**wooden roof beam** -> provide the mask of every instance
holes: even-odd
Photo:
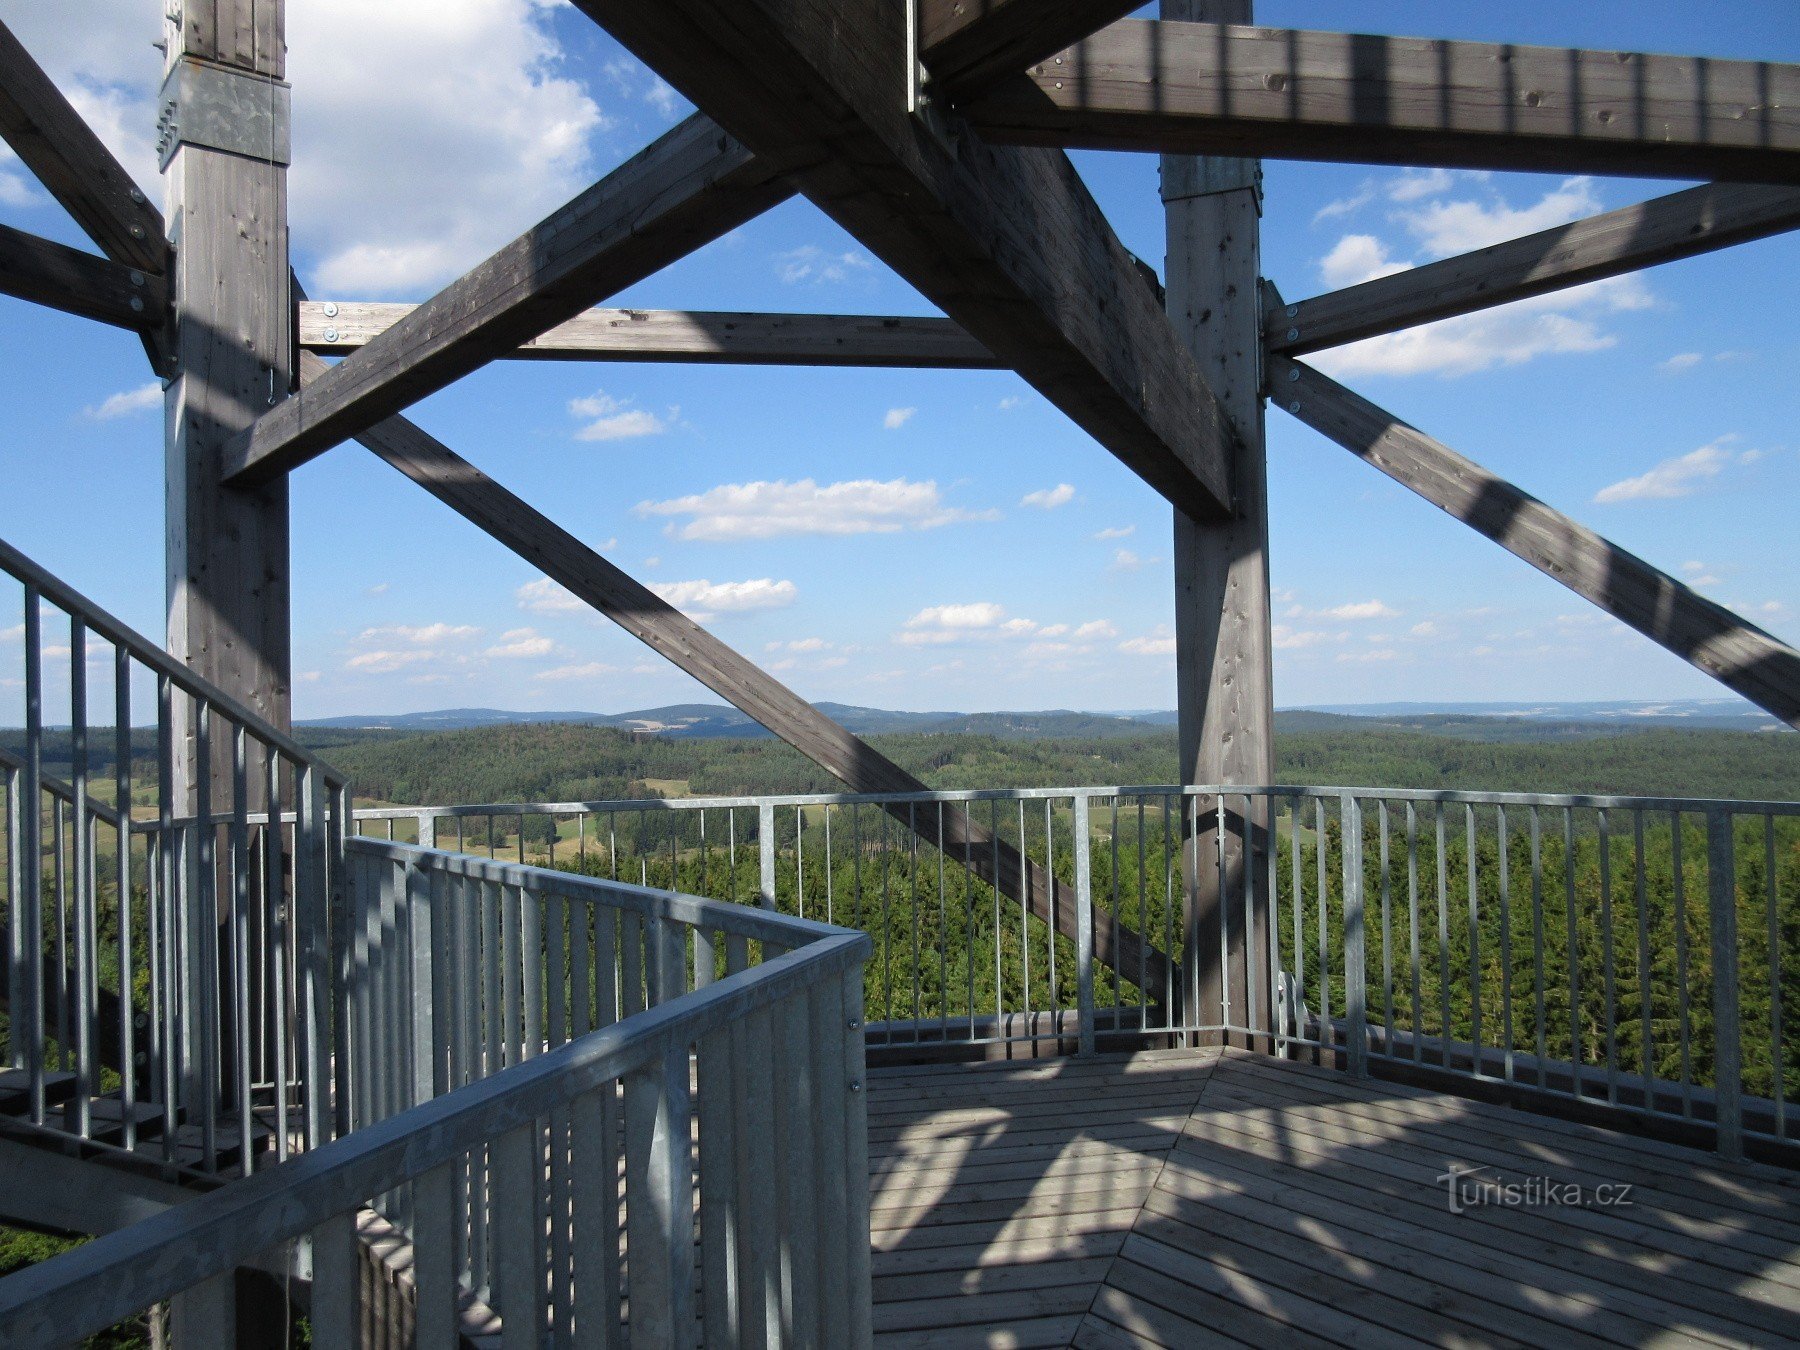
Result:
[[[507,359],[962,369],[1000,369],[997,359],[950,320],[935,317],[737,313],[602,308],[585,312],[502,355]],[[299,305],[299,338],[302,348],[324,355],[345,355],[362,347],[417,308],[403,303],[305,301]]]
[[[1161,307],[1156,289],[1118,239],[1065,155],[987,145],[947,119],[934,124],[908,113],[905,94],[909,43],[898,5],[885,0],[835,0],[831,5],[765,0],[576,0],[578,6],[751,149],[806,165],[794,179],[806,196],[1173,503],[1194,518],[1219,518],[1229,512],[1231,427]]]
[[[1790,726],[1800,728],[1800,654],[1763,630],[1302,363],[1272,355],[1268,370],[1276,404],[1384,473]]]
[[[918,0],[919,48],[935,85],[940,86],[952,100],[975,96],[999,79],[1020,72],[1140,7],[1141,0]]]
[[[163,276],[124,266],[91,254],[0,224],[0,292],[134,332],[150,332],[163,326],[167,301],[166,283]]]
[[[1499,169],[1800,184],[1800,65],[1207,24],[1125,20],[993,87],[962,110],[987,139],[1019,144]]]
[[[0,23],[0,133],[20,158],[106,256],[123,265],[158,274],[166,273],[168,247],[161,215],[4,23]]]
[[[1747,184],[1708,184],[1297,302],[1269,306],[1265,318],[1269,351],[1298,355],[1562,289],[1779,233],[1800,226],[1800,189]]]
[[[758,159],[705,117],[695,115],[318,378],[305,392],[276,405],[226,447],[226,481],[243,487],[270,480],[504,354],[747,221],[790,195],[775,160]]]
[[[859,793],[928,792],[924,784],[766,672],[407,419],[395,415],[358,433],[357,438],[382,460],[648,646]],[[889,807],[890,813],[952,856],[967,855],[975,871],[1010,897],[1025,895],[1032,910],[1070,936],[1078,930],[1074,892],[958,810],[916,812],[902,804]],[[1135,932],[1101,914],[1093,925],[1096,957],[1152,991],[1169,987],[1165,955]],[[299,365],[303,385],[325,378],[333,368],[315,354],[302,352]]]

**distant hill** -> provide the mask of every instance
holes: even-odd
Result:
[[[1499,742],[1568,741],[1652,729],[1786,730],[1781,723],[1739,699],[1652,702],[1486,703],[1400,703],[1283,709],[1277,712],[1276,729],[1284,733],[1369,729],[1376,726],[1457,738]],[[553,723],[606,727],[670,738],[761,738],[770,734],[744,714],[723,704],[691,703],[613,713],[574,711],[535,712],[474,708],[379,716],[343,716],[302,722],[303,727],[348,733],[411,733]],[[858,735],[906,733],[969,734],[1016,740],[1117,737],[1176,726],[1177,713],[1167,710],[1108,712],[1065,710],[984,712],[900,711],[824,702],[819,709]]]

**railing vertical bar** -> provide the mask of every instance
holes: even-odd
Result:
[[[313,1345],[350,1347],[362,1344],[362,1274],[363,1258],[357,1232],[355,1210],[328,1218],[311,1231],[312,1279],[310,1322]],[[234,1328],[225,1339],[214,1343],[224,1346],[235,1342]]]
[[[644,956],[643,919],[634,911],[625,911],[620,914],[620,964],[622,983],[620,1007],[625,1017],[644,1010],[647,1005],[644,974]]]
[[[804,828],[805,824],[804,807],[798,805],[794,806],[795,838],[796,914],[802,918],[807,918],[804,858],[805,854]]]
[[[131,649],[116,643],[113,647],[113,804],[119,813],[119,857],[113,861],[119,892],[119,1100],[124,1148],[137,1148],[137,1090],[139,1086],[139,1052],[137,1034],[137,974],[131,921]],[[7,836],[7,858],[17,843],[11,830]],[[6,892],[16,905],[18,886]]]
[[[1707,809],[1709,904],[1714,1009],[1716,1134],[1718,1151],[1729,1160],[1743,1155],[1741,1107],[1742,1076],[1734,820],[1728,808],[1716,806]]]
[[[1063,999],[1057,973],[1056,939],[1059,927],[1058,907],[1056,898],[1055,859],[1052,800],[1046,796],[1044,804],[1045,872],[1048,888],[1045,898],[1047,919],[1044,925],[1047,956],[1045,965],[1048,1020],[1050,1028],[1059,1035],[1063,1029]]]
[[[157,678],[157,742],[158,818],[154,838],[156,858],[148,862],[156,887],[147,910],[147,935],[152,1016],[150,1030],[154,1091],[162,1112],[161,1144],[164,1161],[173,1159],[177,1105],[176,1080],[178,1037],[175,952],[178,946],[178,926],[174,920],[173,795],[173,702],[171,681],[163,674]]]
[[[1512,947],[1509,850],[1509,830],[1504,805],[1496,808],[1498,863],[1500,967],[1503,1067],[1504,1080],[1510,1083],[1514,1080],[1515,1065],[1512,972]]]
[[[192,766],[194,782],[197,848],[190,868],[192,904],[191,921],[196,938],[198,1017],[194,1030],[199,1052],[195,1097],[200,1116],[203,1168],[209,1172],[217,1170],[218,1134],[217,1103],[221,1085],[220,1040],[223,1018],[218,980],[219,970],[219,907],[217,899],[216,829],[213,824],[211,708],[207,700],[193,697],[194,744]]]
[[[1406,804],[1406,822],[1408,886],[1409,944],[1412,1049],[1414,1062],[1422,1061],[1424,1030],[1422,993],[1417,814],[1415,803],[1409,800]]]
[[[852,1233],[847,1222],[851,1204],[848,1192],[854,1185],[867,1189],[867,1171],[853,1178],[846,1173],[846,1116],[840,1105],[849,1093],[843,1046],[847,1031],[841,979],[823,976],[808,987],[804,1014],[814,1093],[814,1137],[812,1155],[817,1265],[817,1325],[807,1330],[820,1346],[844,1346],[850,1342],[849,1246],[854,1242],[867,1246],[868,1233]],[[703,1279],[703,1285],[711,1285],[710,1271]]]
[[[1179,964],[1179,952],[1175,941],[1176,879],[1179,871],[1175,851],[1173,814],[1180,811],[1185,820],[1186,804],[1179,799],[1172,804],[1165,801],[1162,814],[1164,835],[1163,866],[1164,968],[1164,1025],[1169,1030],[1174,1030],[1176,1017],[1176,996],[1175,973]]]
[[[816,1179],[815,1115],[821,1105],[816,1097],[812,1036],[824,1032],[809,1025],[809,1002],[803,990],[774,1005],[776,1086],[774,1125],[776,1134],[785,1342],[803,1345],[815,1335],[819,1320],[819,1218]]]
[[[253,1151],[252,1046],[253,1038],[251,984],[251,870],[248,817],[249,779],[247,732],[241,723],[231,723],[232,809],[229,844],[232,895],[230,957],[233,982],[232,1017],[234,1080],[241,1172],[247,1176],[254,1171]]]
[[[976,927],[976,906],[978,899],[978,888],[972,860],[974,829],[964,830],[963,849],[963,869],[960,875],[964,896],[968,989],[967,1005],[968,1017],[968,1037],[972,1042],[977,1036],[976,983],[977,960]],[[998,948],[998,927],[993,938]]]
[[[1439,802],[1435,808],[1436,877],[1439,958],[1440,1038],[1439,1050],[1441,1066],[1447,1070],[1451,1067],[1451,1054],[1453,1035],[1450,994],[1451,982],[1451,960],[1448,913],[1448,866],[1447,833],[1444,806]]]
[[[1245,794],[1241,797],[1242,809],[1240,817],[1242,835],[1239,868],[1242,909],[1241,917],[1244,960],[1245,1047],[1255,1049],[1258,1043],[1253,1037],[1260,1025],[1257,1001],[1258,981],[1256,977],[1255,868],[1255,842],[1257,826],[1252,814],[1251,795]]]
[[[777,878],[775,812],[773,805],[765,802],[759,805],[758,812],[759,903],[762,908],[772,911],[777,909]]]
[[[97,970],[97,914],[90,829],[87,693],[87,628],[79,615],[70,618],[70,739],[75,887],[75,1055],[76,1085],[74,1115],[76,1133],[84,1139],[92,1135],[91,1104],[98,1083],[95,1045]]]
[[[947,963],[948,941],[946,880],[946,848],[944,828],[944,807],[941,801],[937,803],[936,830],[934,835],[937,869],[938,922],[935,940],[938,956],[938,1014],[940,1039],[947,1042],[950,1038],[950,1006]]]
[[[1270,1003],[1268,1017],[1271,1033],[1269,1048],[1272,1053],[1285,1056],[1291,1053],[1291,1045],[1285,1038],[1285,1030],[1279,1017],[1282,1001],[1283,968],[1280,938],[1280,832],[1279,806],[1275,793],[1265,792],[1262,797],[1267,825],[1266,871],[1267,937],[1267,968]]]
[[[1479,908],[1478,853],[1475,808],[1465,804],[1465,846],[1467,870],[1467,897],[1469,930],[1471,1019],[1470,1024],[1470,1070],[1475,1077],[1482,1077],[1482,1052],[1484,1044],[1482,1033],[1483,1016],[1480,913]]]
[[[1360,801],[1352,794],[1344,794],[1340,800],[1341,853],[1343,873],[1345,1010],[1348,1068],[1353,1077],[1367,1075],[1366,956],[1364,924],[1364,879],[1361,854],[1362,840]]]
[[[1616,999],[1616,960],[1612,902],[1611,843],[1608,812],[1603,808],[1597,814],[1597,832],[1599,853],[1601,918],[1603,952],[1605,1067],[1607,1100],[1610,1105],[1618,1105]]]
[[[1584,1061],[1581,1016],[1580,957],[1580,935],[1577,911],[1575,878],[1577,861],[1577,853],[1573,809],[1565,807],[1563,811],[1563,840],[1566,940],[1570,1002],[1569,1026],[1571,1041],[1571,1094],[1578,1097],[1585,1095],[1581,1086],[1581,1070]]]
[[[1213,810],[1214,893],[1217,907],[1219,995],[1217,1014],[1218,1025],[1223,1029],[1231,1026],[1231,989],[1229,951],[1230,933],[1230,889],[1227,865],[1225,794],[1215,795]],[[1198,982],[1200,974],[1198,967],[1205,954],[1197,953],[1193,978]],[[1199,837],[1196,831],[1193,847],[1199,848]],[[1228,1044],[1228,1037],[1221,1034],[1220,1040]]]
[[[290,1151],[290,1076],[289,1041],[292,1034],[287,978],[288,908],[283,895],[283,850],[281,756],[270,746],[265,755],[265,795],[268,819],[262,830],[265,963],[267,969],[271,1027],[269,1042],[274,1086],[275,1147],[277,1162],[287,1161]],[[322,1085],[312,1084],[313,1090],[322,1090]]]
[[[713,931],[700,925],[690,929],[693,941],[694,985],[696,990],[709,986],[716,980],[716,947]]]
[[[840,1005],[843,1033],[832,1041],[841,1048],[844,1084],[842,1132],[846,1147],[843,1162],[846,1276],[844,1302],[848,1323],[844,1344],[854,1350],[864,1350],[872,1344],[870,1209],[870,1191],[865,1179],[868,1175],[868,1147],[865,1037],[864,980],[860,964],[852,963],[842,977]],[[828,1099],[824,1109],[832,1109]]]
[[[1148,1030],[1150,993],[1147,974],[1148,950],[1151,946],[1152,930],[1149,907],[1146,836],[1145,836],[1147,800],[1141,795],[1137,800],[1137,818],[1138,926],[1143,939],[1139,945],[1139,960],[1137,974],[1137,985],[1139,997],[1139,1032]]]
[[[492,1076],[506,1065],[504,1032],[506,999],[502,972],[504,960],[501,933],[501,910],[505,902],[503,889],[498,882],[483,880],[478,883],[483,932],[482,937],[482,953],[484,960],[483,1005],[484,1015],[482,1077]]]
[[[535,1122],[510,1130],[490,1146],[492,1178],[494,1301],[501,1316],[503,1350],[541,1350],[547,1321],[547,1287],[542,1266],[544,1246],[540,1186],[539,1130]]]
[[[1086,794],[1076,794],[1073,799],[1074,860],[1077,913],[1077,934],[1078,1052],[1084,1056],[1095,1053],[1095,1000],[1093,964],[1094,956],[1090,816],[1091,802]]]
[[[1304,922],[1302,835],[1303,800],[1296,796],[1291,799],[1289,816],[1292,932],[1295,968],[1293,978],[1294,998],[1303,1003],[1305,994],[1305,954],[1306,938]],[[1304,1021],[1300,1008],[1293,1009],[1296,1034],[1303,1037],[1305,1033]]]
[[[42,744],[42,652],[40,599],[38,589],[27,582],[24,587],[23,626],[25,747],[24,764],[20,775],[21,817],[21,871],[24,883],[16,902],[22,915],[23,948],[22,977],[14,987],[22,990],[23,1019],[15,1009],[12,1015],[15,1039],[19,1039],[18,1023],[23,1020],[30,1123],[42,1127],[46,1122],[46,1079],[45,992],[43,979]]]
[[[1673,885],[1673,908],[1682,1107],[1682,1116],[1691,1119],[1693,1112],[1693,1081],[1691,1031],[1691,1003],[1688,972],[1689,960],[1689,940],[1683,848],[1685,829],[1682,811],[1671,811],[1671,842]]]
[[[1640,1010],[1640,1070],[1644,1083],[1646,1109],[1655,1109],[1656,1082],[1652,1020],[1652,970],[1649,945],[1649,925],[1645,845],[1645,823],[1643,810],[1635,807],[1632,811],[1635,873],[1635,902],[1637,933],[1637,976]]]
[[[1385,799],[1377,799],[1378,845],[1379,850],[1383,1000],[1383,1036],[1382,1053],[1384,1057],[1392,1057],[1395,1030],[1394,1016],[1392,944],[1392,892],[1390,866],[1390,830],[1388,804]]]
[[[633,1345],[686,1346],[694,1342],[694,1203],[690,1151],[690,1098],[687,1045],[677,1040],[668,1045],[659,1061],[625,1078],[627,1248],[630,1254],[629,1306]]]
[[[371,1059],[376,1034],[371,1024],[375,974],[371,924],[378,922],[379,902],[373,891],[372,861],[364,856],[353,856],[349,862],[352,921],[349,939],[352,978],[343,990],[350,1022],[347,1071],[351,1088],[350,1130],[359,1129],[370,1122],[372,1105],[370,1093],[375,1074]]]
[[[1121,919],[1119,854],[1119,821],[1121,797],[1116,793],[1111,799],[1110,840],[1110,866],[1108,912],[1115,953],[1119,948],[1118,936]],[[1119,1027],[1118,1014],[1123,1005],[1122,983],[1123,975],[1116,960],[1107,968],[1112,987],[1115,1030]]]
[[[882,981],[882,1004],[887,1013],[886,1043],[892,1044],[897,1036],[893,1029],[895,1001],[893,997],[892,965],[891,884],[892,850],[889,845],[889,819],[888,813],[877,811],[876,826],[880,833],[878,848],[881,861],[880,914]]]
[[[1541,810],[1535,803],[1530,811],[1531,896],[1533,951],[1532,969],[1533,977],[1534,1046],[1537,1062],[1537,1086],[1542,1090],[1547,1083],[1548,1060],[1548,1042],[1544,926]]]
[[[919,878],[919,840],[916,806],[908,804],[908,867],[910,891],[911,937],[911,949],[908,962],[912,975],[912,1015],[915,1041],[922,1039],[921,967],[922,963],[921,925]]]
[[[738,1127],[755,1128],[755,1124],[736,1115],[733,1097],[732,1027],[725,1027],[702,1038],[696,1048],[696,1097],[699,1126],[699,1160],[702,1321],[706,1346],[733,1346],[740,1342],[737,1234],[734,1215],[738,1185],[736,1163]]]
[[[1018,889],[1022,975],[1021,1028],[1028,1033],[1034,1031],[1037,1026],[1032,1012],[1029,907],[1029,889],[1030,869],[1027,845],[1025,801],[1021,798],[1018,803],[1018,848],[1021,862]]]
[[[619,1136],[618,1083],[613,1079],[575,1099],[571,1107],[571,1177],[572,1181],[574,1309],[573,1343],[585,1350],[600,1350],[618,1345],[621,1287],[619,1225]]]
[[[73,1038],[70,1034],[69,948],[70,944],[67,848],[67,805],[61,797],[53,794],[50,798],[52,832],[51,849],[53,873],[53,897],[52,913],[55,937],[53,959],[50,964],[54,986],[49,995],[57,1048],[56,1061],[59,1070],[66,1072],[73,1066]]]
[[[772,1130],[749,1128],[734,1134],[738,1271],[739,1329],[745,1347],[782,1346],[781,1300],[776,1189],[770,1182],[776,1167],[776,1150]],[[772,1043],[774,1032],[770,1010],[760,1007],[731,1025],[734,1116],[751,1123],[773,1120],[774,1096]]]
[[[460,1171],[458,1163],[450,1163],[434,1168],[413,1181],[412,1214],[413,1280],[415,1289],[413,1316],[415,1350],[456,1350],[460,1345],[457,1291],[459,1251],[453,1181]]]
[[[569,1171],[570,1113],[566,1107],[555,1107],[548,1117],[550,1253],[552,1264],[551,1291],[553,1342],[567,1345],[572,1337],[573,1307],[571,1292],[571,1230],[572,1202]],[[552,891],[544,896],[546,987],[546,1048],[553,1050],[570,1040],[569,1000],[567,991],[570,901]]]
[[[516,893],[520,918],[519,950],[521,973],[520,995],[522,1004],[521,1035],[521,1058],[531,1058],[543,1053],[545,1045],[544,1013],[545,1009],[546,954],[543,932],[546,899],[529,888],[521,886]]]
[[[22,854],[24,804],[20,770],[7,763],[0,763],[0,778],[4,779],[6,798],[7,920],[9,990],[19,990],[22,1003],[27,990],[26,959],[25,895],[29,873]],[[15,1070],[25,1069],[29,1035],[21,1033],[17,1012],[8,1039],[8,1066]]]
[[[506,883],[497,889],[497,902],[500,906],[501,962],[502,1063],[508,1066],[520,1063],[524,1059],[523,979],[525,967],[529,964],[522,942],[523,912],[528,902],[521,888]]]
[[[836,924],[834,906],[834,859],[832,843],[832,820],[834,807],[827,803],[823,811],[824,880],[826,912],[825,922]]]
[[[1764,815],[1765,875],[1765,897],[1768,914],[1769,984],[1771,995],[1772,1090],[1776,1139],[1786,1140],[1785,1060],[1783,1006],[1785,996],[1782,975],[1780,892],[1776,847],[1776,818],[1771,812]]]
[[[1330,908],[1328,876],[1328,833],[1325,798],[1315,798],[1315,862],[1317,909],[1317,960],[1319,975],[1319,1040],[1325,1048],[1334,1048],[1336,1041],[1332,1012],[1331,977],[1332,963],[1329,956],[1328,919]],[[1347,847],[1348,839],[1340,838],[1340,853]]]

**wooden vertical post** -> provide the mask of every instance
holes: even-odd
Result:
[[[1180,766],[1184,783],[1267,783],[1273,781],[1273,717],[1265,449],[1260,374],[1259,222],[1261,201],[1259,160],[1169,155],[1161,159],[1168,245],[1166,307],[1236,431],[1242,448],[1233,469],[1236,509],[1228,521],[1199,524],[1178,509],[1173,516]],[[1212,802],[1198,799],[1184,835],[1185,934],[1182,987],[1184,1022],[1267,1028],[1270,1024],[1267,897],[1258,886],[1246,921],[1243,880],[1258,830],[1227,808],[1222,839]],[[1160,0],[1163,19],[1249,24],[1253,0]]]
[[[287,238],[288,87],[285,82],[284,0],[183,0],[168,7],[166,69],[159,126],[169,228],[176,251],[174,294],[177,367],[165,398],[168,643],[173,654],[280,728],[290,725],[290,656],[288,568],[288,496],[285,480],[248,492],[221,486],[221,447],[289,391],[292,377],[293,321]],[[265,780],[252,766],[251,783]]]

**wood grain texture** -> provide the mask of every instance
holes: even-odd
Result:
[[[926,791],[925,785],[681,612],[405,418],[393,417],[361,432],[357,438],[380,458],[707,687],[858,792],[886,793]],[[1025,896],[1034,912],[1067,933],[1075,932],[1076,903],[1071,890],[957,810],[945,810],[941,835],[936,812],[913,813],[919,836],[959,857],[967,849],[977,872],[1012,896]],[[1148,988],[1162,988],[1167,969],[1162,953],[1101,913],[1096,923],[1096,959],[1134,978],[1143,960]],[[303,384],[322,377],[330,368],[322,358],[303,351],[299,362]],[[910,819],[904,804],[888,808],[903,823]]]
[[[941,86],[953,101],[977,95],[995,80],[1020,71],[1139,8],[1138,0],[919,0],[920,50],[935,84]]]
[[[180,0],[170,6],[171,18],[178,16],[180,45],[187,55],[278,79],[285,75],[285,0]]]
[[[165,279],[0,224],[0,292],[124,329],[142,332],[162,326],[167,299]]]
[[[589,310],[501,355],[506,359],[961,369],[1000,369],[1000,362],[950,320],[930,317],[716,312],[598,308]],[[418,308],[410,304],[340,301],[330,303],[309,300],[299,306],[300,346],[323,355],[346,355],[368,343]]]
[[[1800,653],[1752,624],[1302,363],[1275,355],[1268,360],[1273,399],[1284,409],[1434,504],[1789,725],[1800,729]]]
[[[103,253],[118,263],[161,274],[167,270],[167,247],[161,215],[9,30],[0,22],[0,133],[18,156]]]
[[[905,111],[906,39],[900,5],[880,0],[674,0],[648,7],[633,0],[578,0],[579,7],[756,152],[806,166],[795,173],[801,191],[1151,485],[1197,519],[1219,514],[1229,506],[1229,425],[1161,310],[1155,288],[1115,235],[1066,155],[993,146],[947,122],[931,125]]]
[[[426,396],[754,217],[790,194],[769,160],[759,161],[702,115],[684,122],[319,378],[310,389],[271,408],[227,449],[227,479],[240,487],[268,481]]]
[[[1270,305],[1266,320],[1269,350],[1298,355],[1712,251],[1800,227],[1800,189],[1766,185],[1713,183],[1693,188],[1293,303]]]
[[[993,87],[963,110],[988,139],[1012,143],[1464,167],[1800,183],[1800,68],[1789,64],[1249,27],[1126,20]]]
[[[1179,769],[1182,783],[1266,783],[1275,781],[1266,444],[1260,384],[1260,166],[1256,161],[1167,155],[1160,166],[1168,240],[1166,306],[1237,432],[1237,510],[1226,520],[1197,522],[1176,511],[1173,522]],[[1194,1019],[1240,1026],[1271,1025],[1267,895],[1261,884],[1246,890],[1245,868],[1259,857],[1242,827],[1221,830],[1211,802],[1199,801],[1197,827],[1182,855],[1189,961],[1182,988],[1198,994]],[[1250,0],[1163,0],[1162,13],[1171,19],[1250,19]]]

